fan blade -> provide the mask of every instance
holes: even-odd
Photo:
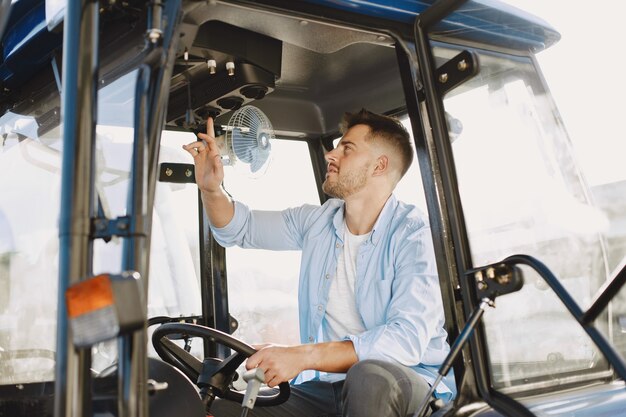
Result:
[[[236,128],[232,132],[232,144],[233,150],[237,158],[244,162],[248,163],[252,163],[252,150],[257,146],[257,142],[256,137],[251,136],[248,132],[243,132],[242,129]]]
[[[244,106],[235,112],[229,121],[230,131],[230,146],[237,159],[249,165],[250,170],[254,173],[259,171],[266,165],[269,158],[271,147],[271,141],[274,136],[270,122],[262,111],[253,106]]]

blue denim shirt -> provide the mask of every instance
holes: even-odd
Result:
[[[352,341],[359,360],[378,359],[401,364],[412,368],[432,385],[437,375],[437,371],[449,350],[444,327],[444,315],[430,229],[421,212],[413,206],[400,202],[392,195],[386,203],[367,241],[361,245],[357,257],[355,291],[357,308],[367,331],[345,337]],[[246,248],[259,248],[273,250],[302,250],[298,300],[299,304],[300,336],[302,343],[322,342],[325,310],[328,300],[330,283],[336,273],[338,256],[343,247],[344,225],[344,201],[330,198],[323,206],[306,205],[281,211],[252,211],[239,202],[235,202],[235,213],[230,223],[222,228],[212,228],[215,239],[223,246],[237,245]],[[448,400],[456,394],[454,378],[451,372],[437,388],[436,396]],[[319,372],[305,371],[295,381],[300,382],[319,377]]]

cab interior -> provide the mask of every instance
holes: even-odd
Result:
[[[308,178],[315,192],[311,202],[320,204],[328,197],[320,190],[326,169],[324,154],[340,136],[339,126],[343,113],[363,109],[406,118],[410,100],[415,100],[413,88],[406,89],[402,81],[414,76],[406,63],[417,59],[407,52],[406,41],[412,38],[412,25],[364,17],[349,27],[330,17],[321,20],[311,12],[316,10],[296,3],[289,14],[267,5],[262,8],[249,1],[209,2],[185,2],[174,66],[167,84],[169,99],[161,145],[167,145],[171,134],[183,134],[186,140],[203,129],[206,117],[214,117],[218,125],[227,125],[234,111],[249,104],[260,108],[271,121],[278,141],[306,144],[311,167]],[[101,35],[100,75],[101,83],[100,98],[110,103],[98,122],[105,124],[114,117],[123,119],[125,126],[132,126],[132,117],[126,112],[135,92],[116,88],[118,82],[144,59],[145,9],[137,2],[129,2],[125,9],[116,4],[103,6],[100,23],[107,27]],[[212,242],[195,193],[191,191],[192,213],[197,219],[193,239],[197,239],[198,283],[181,276],[175,278],[197,287],[202,297],[200,304],[164,319],[152,316],[152,325],[184,317],[184,321],[202,323],[226,332],[233,331],[245,324],[230,308],[236,301],[227,288],[237,289],[229,280],[227,262],[235,258]],[[2,112],[33,113],[41,143],[56,148],[59,140],[49,140],[45,135],[59,130],[59,84],[55,74],[59,72],[60,52],[56,50],[49,65],[37,66],[16,75],[3,93]],[[169,393],[175,398],[195,398],[189,403],[157,396],[151,396],[152,408],[168,416],[175,410],[187,415],[203,415],[188,379],[171,368],[150,360],[151,374],[157,380],[170,380],[179,391]],[[30,412],[30,407],[41,407],[43,415],[52,415],[53,383],[46,382],[1,387],[3,397],[17,398],[12,408],[18,413]],[[96,411],[105,414],[115,411],[115,365],[98,371],[102,378],[96,378]],[[452,341],[457,335],[456,309],[460,309],[450,284],[442,287],[448,331]],[[457,52],[456,47],[440,44],[434,58],[440,66]],[[483,83],[494,90],[499,87],[489,84],[489,76],[496,78],[509,69],[495,65],[477,84]],[[212,356],[224,356],[228,351],[208,341],[201,347]],[[160,162],[190,163],[177,157],[166,159],[172,153],[162,152]],[[602,363],[600,379],[611,379],[611,374]],[[512,52],[505,47],[496,46],[492,54]],[[465,371],[459,363],[455,370],[460,382]],[[292,177],[293,187],[299,187],[299,174]],[[418,161],[413,174],[420,183]],[[451,33],[444,37],[464,44]],[[39,103],[36,112],[30,112],[33,102]],[[151,286],[158,274],[151,272]],[[289,195],[289,188],[278,192]],[[532,389],[544,389],[550,383]],[[236,258],[242,265],[246,258]]]

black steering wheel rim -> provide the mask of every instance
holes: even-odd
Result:
[[[233,350],[237,353],[226,360],[232,359],[240,364],[258,350],[238,339],[224,332],[205,326],[187,323],[165,323],[156,328],[152,336],[152,343],[157,353],[163,360],[179,369],[190,379],[197,384],[202,368],[202,362],[173,343],[168,336],[178,335],[184,337],[198,337],[221,344]],[[258,395],[255,405],[260,406],[272,406],[281,404],[287,400],[290,394],[290,388],[288,382],[279,383],[279,392],[271,395]],[[230,388],[214,391],[220,397],[241,403],[245,395]]]

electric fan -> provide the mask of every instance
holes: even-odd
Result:
[[[240,166],[239,161],[246,165],[247,169],[253,177],[264,173],[270,161],[271,142],[275,137],[271,123],[265,114],[259,109],[251,105],[247,105],[235,111],[226,126],[223,126],[224,133],[222,144],[218,138],[218,144],[220,148],[224,165]]]

